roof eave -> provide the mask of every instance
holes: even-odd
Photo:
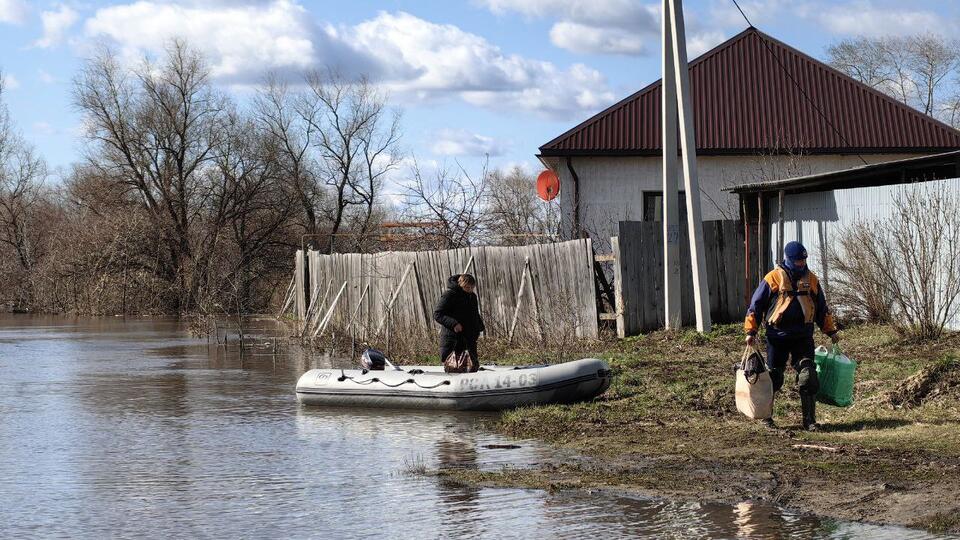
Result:
[[[941,153],[959,149],[960,147],[898,147],[876,148],[846,148],[828,147],[822,148],[774,149],[768,148],[731,148],[697,149],[697,156],[752,156],[793,155],[797,156],[814,155],[848,155],[869,154],[873,155],[896,154],[920,154]],[[555,149],[541,148],[538,157],[662,157],[662,149],[605,150],[601,149],[579,150]]]
[[[747,184],[723,188],[722,190],[740,195],[779,191],[792,192],[815,191],[819,188],[843,181],[847,188],[851,182],[872,178],[881,179],[882,175],[898,171],[903,173],[901,180],[906,182],[917,181],[917,176],[909,176],[905,173],[912,169],[930,169],[935,167],[952,166],[960,173],[960,150],[954,150],[931,155],[913,157],[905,159],[862,166],[841,170],[780,180]],[[891,184],[888,178],[874,185]]]

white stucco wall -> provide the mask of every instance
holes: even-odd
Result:
[[[617,234],[618,221],[643,219],[643,192],[661,191],[661,157],[652,157],[572,157],[572,165],[580,180],[580,223],[600,249],[608,244],[609,237]],[[721,189],[744,183],[773,180],[854,167],[863,164],[857,155],[818,155],[814,156],[700,156],[698,162],[703,220],[734,219],[739,217],[739,198]],[[562,233],[568,239],[572,234],[573,181],[564,158],[546,158],[561,180],[560,200]],[[910,154],[863,155],[870,164],[910,157]],[[678,177],[678,186],[682,186],[682,171]]]

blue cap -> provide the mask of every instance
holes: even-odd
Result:
[[[788,242],[784,249],[784,257],[792,261],[797,260],[806,259],[808,256],[806,248],[799,242],[795,241]]]

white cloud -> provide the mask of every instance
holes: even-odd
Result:
[[[431,148],[433,153],[442,156],[498,156],[504,154],[504,147],[492,137],[472,133],[464,129],[442,129],[433,138],[434,142]]]
[[[562,0],[479,0],[478,3],[486,7],[496,14],[505,15],[514,12],[532,17],[549,18],[578,22],[585,25],[596,26],[614,26],[624,28],[641,28],[651,31],[659,30],[659,3],[644,4],[636,0],[593,0],[589,2]]]
[[[180,37],[209,56],[213,76],[223,79],[259,77],[268,70],[301,69],[309,67],[318,60],[315,41],[320,33],[310,22],[310,17],[304,8],[287,0],[280,0],[267,4],[216,5],[167,3],[143,1],[99,9],[84,25],[86,35],[92,38],[107,39],[120,47],[122,53],[130,59],[140,58],[144,53],[160,54],[172,39]]]
[[[45,84],[52,84],[56,82],[56,78],[50,73],[42,68],[37,68],[37,76],[39,80]]]
[[[28,4],[21,0],[0,0],[0,23],[17,24],[22,24],[26,19],[29,9]]]
[[[950,23],[945,16],[929,11],[922,10],[896,9],[875,5],[871,2],[855,2],[847,4],[834,4],[829,7],[808,13],[816,18],[826,29],[835,34],[865,36],[877,36],[915,34],[920,31],[944,31],[952,33],[957,30],[956,26]]]
[[[647,43],[658,43],[660,32],[660,13],[659,4],[644,4],[636,0],[593,0],[589,2],[574,2],[562,0],[477,0],[479,4],[486,7],[495,14],[504,15],[514,12],[531,17],[557,19],[550,31],[551,42],[557,47],[577,53],[590,54],[644,54],[648,52]]]
[[[552,43],[559,48],[581,53],[618,54],[635,55],[647,53],[644,36],[626,29],[597,27],[568,21],[562,21],[553,25],[550,31],[550,38]]]
[[[41,18],[43,29],[43,36],[34,42],[34,46],[42,48],[48,48],[59,44],[63,39],[65,33],[78,21],[78,13],[67,5],[61,5],[54,11],[45,11],[41,13]]]
[[[130,64],[146,55],[159,56],[173,38],[181,38],[207,55],[213,77],[224,84],[246,85],[258,83],[268,70],[296,79],[305,70],[332,66],[348,76],[366,74],[402,100],[417,101],[457,98],[492,109],[523,109],[551,116],[587,113],[614,101],[603,75],[579,63],[565,69],[551,63],[506,53],[484,38],[453,25],[436,24],[403,12],[381,14],[353,26],[320,25],[303,6],[291,0],[231,3],[219,1],[165,2],[143,0],[99,9],[84,24],[84,34],[90,39],[111,42]]]
[[[688,37],[687,42],[687,51],[688,59],[692,60],[721,43],[726,39],[726,35],[722,32],[718,31],[710,31],[706,32],[698,33]]]
[[[520,109],[536,111],[548,116],[568,115],[572,112],[590,111],[612,102],[614,97],[602,74],[579,63],[564,70],[551,63],[506,53],[480,36],[466,32],[455,26],[436,24],[401,12],[397,14],[380,13],[375,19],[356,25],[349,39],[354,46],[371,54],[384,69],[381,77],[393,92],[413,94],[423,98],[444,94],[455,93],[469,103],[497,109]]]
[[[0,87],[5,91],[18,89],[21,85],[19,81],[13,74],[7,73],[0,73]]]

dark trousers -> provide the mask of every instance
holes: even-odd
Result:
[[[467,350],[475,363],[478,364],[477,345],[476,340],[442,340],[440,346],[440,357],[441,363],[453,352],[460,352]]]
[[[799,373],[802,368],[800,364],[802,359],[808,359],[812,364],[814,357],[815,344],[812,336],[784,337],[773,337],[768,334],[767,339],[767,366],[769,370],[775,391],[780,390],[784,382],[784,376],[788,359],[792,368]]]

